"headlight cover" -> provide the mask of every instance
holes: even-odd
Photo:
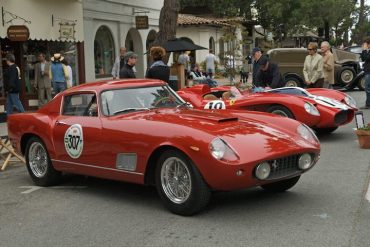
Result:
[[[357,103],[354,98],[346,94],[345,98],[344,99],[345,103],[349,106],[353,108],[357,108]]]
[[[320,116],[320,114],[316,107],[312,104],[308,102],[305,102],[304,107],[306,111],[307,112],[312,115],[316,116]]]
[[[235,151],[223,140],[221,138],[217,137],[218,138],[213,139],[209,146],[210,152],[215,159],[219,160],[234,161],[238,159],[239,158]]]
[[[304,124],[302,124],[297,127],[297,133],[303,138],[308,141],[312,143],[319,143],[319,141],[317,137],[311,128],[310,128]]]

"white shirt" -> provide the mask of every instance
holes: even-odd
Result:
[[[214,54],[210,53],[205,57],[206,63],[206,69],[209,70],[207,69],[212,69],[214,72],[215,68],[215,64],[216,58]]]

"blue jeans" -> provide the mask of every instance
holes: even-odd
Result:
[[[66,82],[53,82],[53,88],[55,95],[58,94],[58,93],[63,91],[66,90],[67,87]]]
[[[24,112],[24,109],[21,102],[19,98],[19,93],[8,93],[7,99],[6,106],[7,115],[9,115],[13,113],[13,106],[15,106],[19,112]]]
[[[370,74],[366,74],[365,77],[365,84],[366,100],[366,106],[370,107]]]

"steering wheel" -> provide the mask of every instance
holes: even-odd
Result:
[[[162,98],[161,98],[157,101],[153,103],[153,106],[156,107],[162,102],[164,101],[171,100],[171,98],[169,97],[164,97]]]

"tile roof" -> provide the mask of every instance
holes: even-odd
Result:
[[[230,25],[226,23],[224,19],[220,19],[205,17],[200,17],[192,15],[184,14],[179,14],[177,24],[181,26],[190,25],[204,25],[223,26],[227,26]]]

